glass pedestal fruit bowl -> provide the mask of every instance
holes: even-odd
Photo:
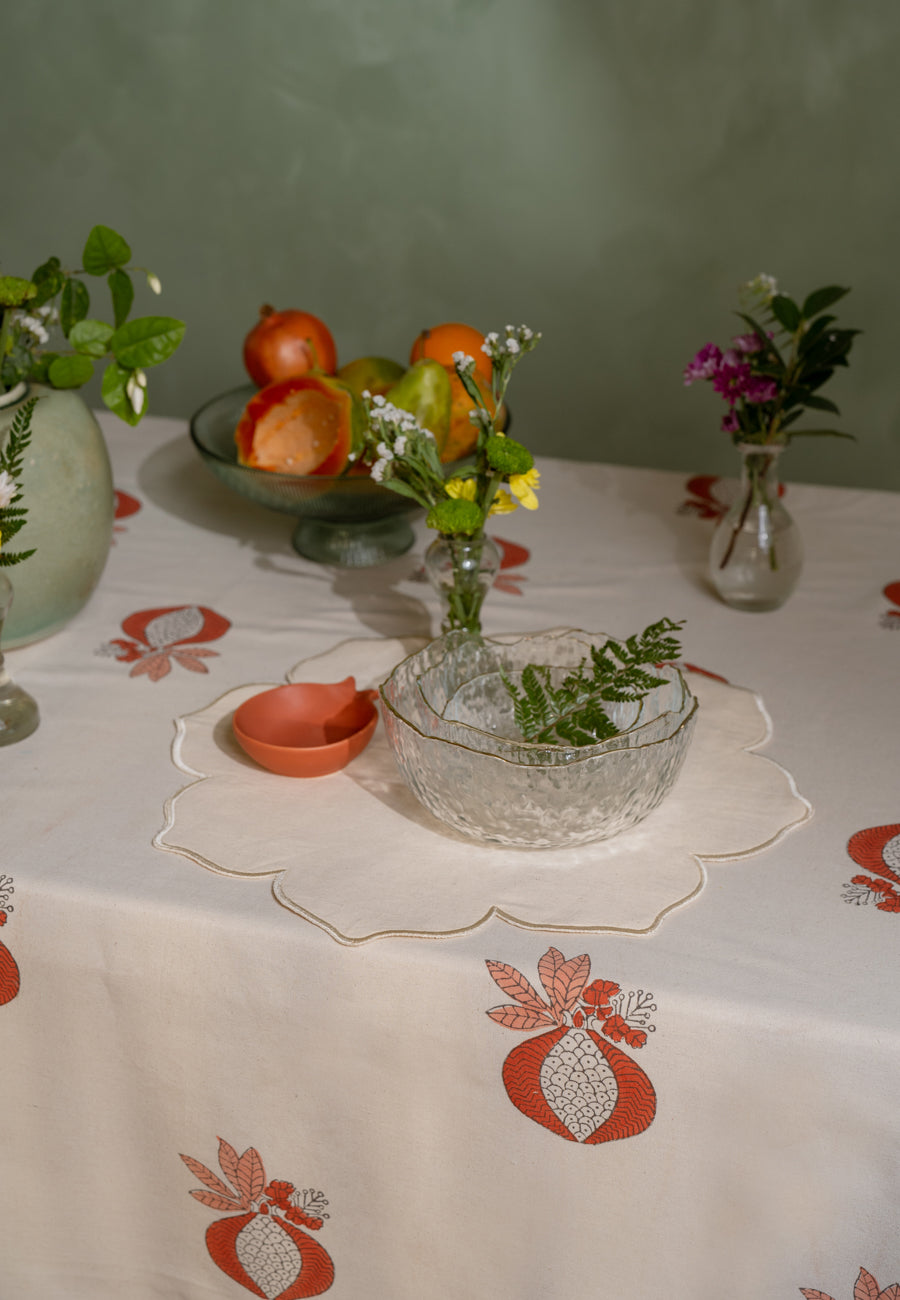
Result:
[[[415,538],[408,517],[420,509],[415,502],[384,487],[365,474],[349,474],[336,477],[284,474],[242,465],[238,460],[234,434],[247,401],[259,390],[247,384],[213,398],[196,412],[190,422],[190,436],[204,463],[227,486],[256,503],[298,518],[291,541],[297,553],[320,563],[344,567],[364,567],[382,563],[407,551]]]
[[[455,632],[434,641],[399,664],[380,688],[385,733],[404,780],[423,805],[437,818],[456,831],[480,841],[521,848],[561,848],[613,837],[643,820],[669,794],[684,761],[696,721],[697,703],[677,668],[657,669],[663,683],[639,704],[610,706],[610,714],[622,733],[592,746],[546,745],[521,739],[514,724],[512,702],[500,676],[501,669],[515,682],[526,664],[544,664],[561,677],[588,656],[591,645],[600,646],[609,638],[571,629],[508,639],[488,639]]]

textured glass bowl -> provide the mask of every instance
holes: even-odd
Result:
[[[503,683],[499,669],[521,690],[522,669],[530,663],[548,666],[554,687],[589,654],[591,647],[601,648],[607,637],[566,630],[540,634],[511,641],[486,643],[456,633],[443,638],[445,652],[436,651],[437,659],[417,676],[418,688],[426,709],[414,720],[423,732],[521,763],[537,765],[569,764],[602,753],[668,737],[694,704],[679,669],[667,666],[657,670],[662,684],[639,702],[610,702],[605,709],[620,734],[590,746],[549,745],[523,740],[515,721],[513,703]]]
[[[403,777],[414,794],[433,815],[457,831],[476,839],[512,847],[555,848],[578,845],[617,835],[644,819],[671,790],[685,757],[696,718],[697,704],[677,670],[669,670],[665,686],[653,693],[657,698],[631,720],[632,730],[599,745],[584,748],[536,745],[487,729],[494,725],[511,732],[497,689],[500,668],[516,671],[529,661],[567,670],[579,664],[591,645],[607,639],[571,630],[506,641],[473,638],[457,632],[436,640],[398,665],[380,689],[385,732]],[[443,718],[424,697],[443,673],[448,710],[463,720]],[[481,720],[485,728],[473,726],[464,718]]]
[[[413,501],[378,484],[367,475],[327,476],[284,474],[241,465],[237,458],[235,432],[245,405],[258,390],[251,384],[216,396],[196,412],[190,422],[190,436],[206,466],[230,488],[260,505],[298,518],[291,542],[298,553],[318,562],[345,567],[364,567],[382,563],[408,550],[415,538],[407,517],[420,509]]]

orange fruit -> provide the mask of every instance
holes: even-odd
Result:
[[[478,436],[478,427],[471,422],[468,415],[475,406],[455,372],[451,376],[451,401],[449,434],[441,450],[441,462],[448,463],[462,458],[473,452]],[[487,409],[493,414],[494,406],[489,384],[485,383],[483,377],[478,375],[476,381]],[[501,432],[505,427],[507,419],[505,407],[501,407],[500,416],[496,423]]]
[[[492,372],[491,360],[481,349],[486,337],[475,328],[461,323],[449,322],[423,330],[414,342],[410,355],[410,365],[423,358],[436,360],[453,372],[453,353],[460,351],[473,357],[478,372],[490,383]]]

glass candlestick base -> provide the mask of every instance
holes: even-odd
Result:
[[[39,713],[37,704],[33,697],[14,683],[5,667],[3,655],[0,647],[0,746],[8,745],[24,739],[35,731],[39,723]],[[2,646],[2,632],[3,622],[12,600],[12,586],[5,574],[0,570],[0,646]]]

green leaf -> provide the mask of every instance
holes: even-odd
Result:
[[[57,357],[48,368],[48,377],[50,384],[55,388],[60,389],[79,388],[92,377],[94,369],[93,363],[88,356],[76,355]]]
[[[131,371],[120,366],[113,361],[104,370],[101,389],[101,396],[106,406],[115,414],[132,426],[136,426],[141,417],[135,413],[127,396],[126,387]]]
[[[791,437],[806,436],[825,436],[836,437],[856,441],[856,436],[845,432],[829,429],[804,429],[791,429]]]
[[[801,310],[803,318],[809,320],[816,316],[848,293],[850,289],[837,286],[827,286],[810,293],[804,302]]]
[[[108,226],[97,225],[91,231],[86,242],[82,258],[83,268],[87,273],[98,276],[104,275],[116,268],[124,265],[131,259],[131,249],[125,240]]]
[[[801,313],[796,303],[788,295],[776,294],[771,300],[771,308],[774,315],[781,325],[791,333],[795,332],[801,323]]]
[[[0,281],[0,307],[21,307],[35,298],[38,292],[37,287],[32,281],[13,276],[1,276]]]
[[[810,408],[827,411],[834,413],[839,414],[839,407],[832,401],[826,398],[810,395],[800,398],[803,405]]]
[[[37,296],[33,301],[33,306],[41,306],[57,294],[63,286],[65,279],[59,258],[51,257],[34,270],[31,278],[38,290]]]
[[[150,317],[140,318],[127,322],[116,331],[111,341],[111,348],[119,365],[129,369],[146,368],[163,362],[174,353],[181,342],[185,331],[184,323],[172,317]]]
[[[60,309],[60,322],[63,333],[68,337],[73,326],[79,321],[86,317],[90,306],[90,296],[88,290],[80,280],[68,277],[62,290]]]
[[[28,372],[28,379],[35,382],[44,383],[49,383],[49,369],[53,362],[58,359],[59,354],[54,352],[48,352],[33,356]]]
[[[72,328],[69,335],[69,341],[78,352],[94,358],[102,358],[109,350],[109,342],[114,332],[113,327],[102,321],[90,319],[85,319],[75,324]]]
[[[115,325],[117,329],[125,322],[131,309],[134,296],[134,289],[129,273],[117,268],[109,274],[108,281],[113,303]]]

